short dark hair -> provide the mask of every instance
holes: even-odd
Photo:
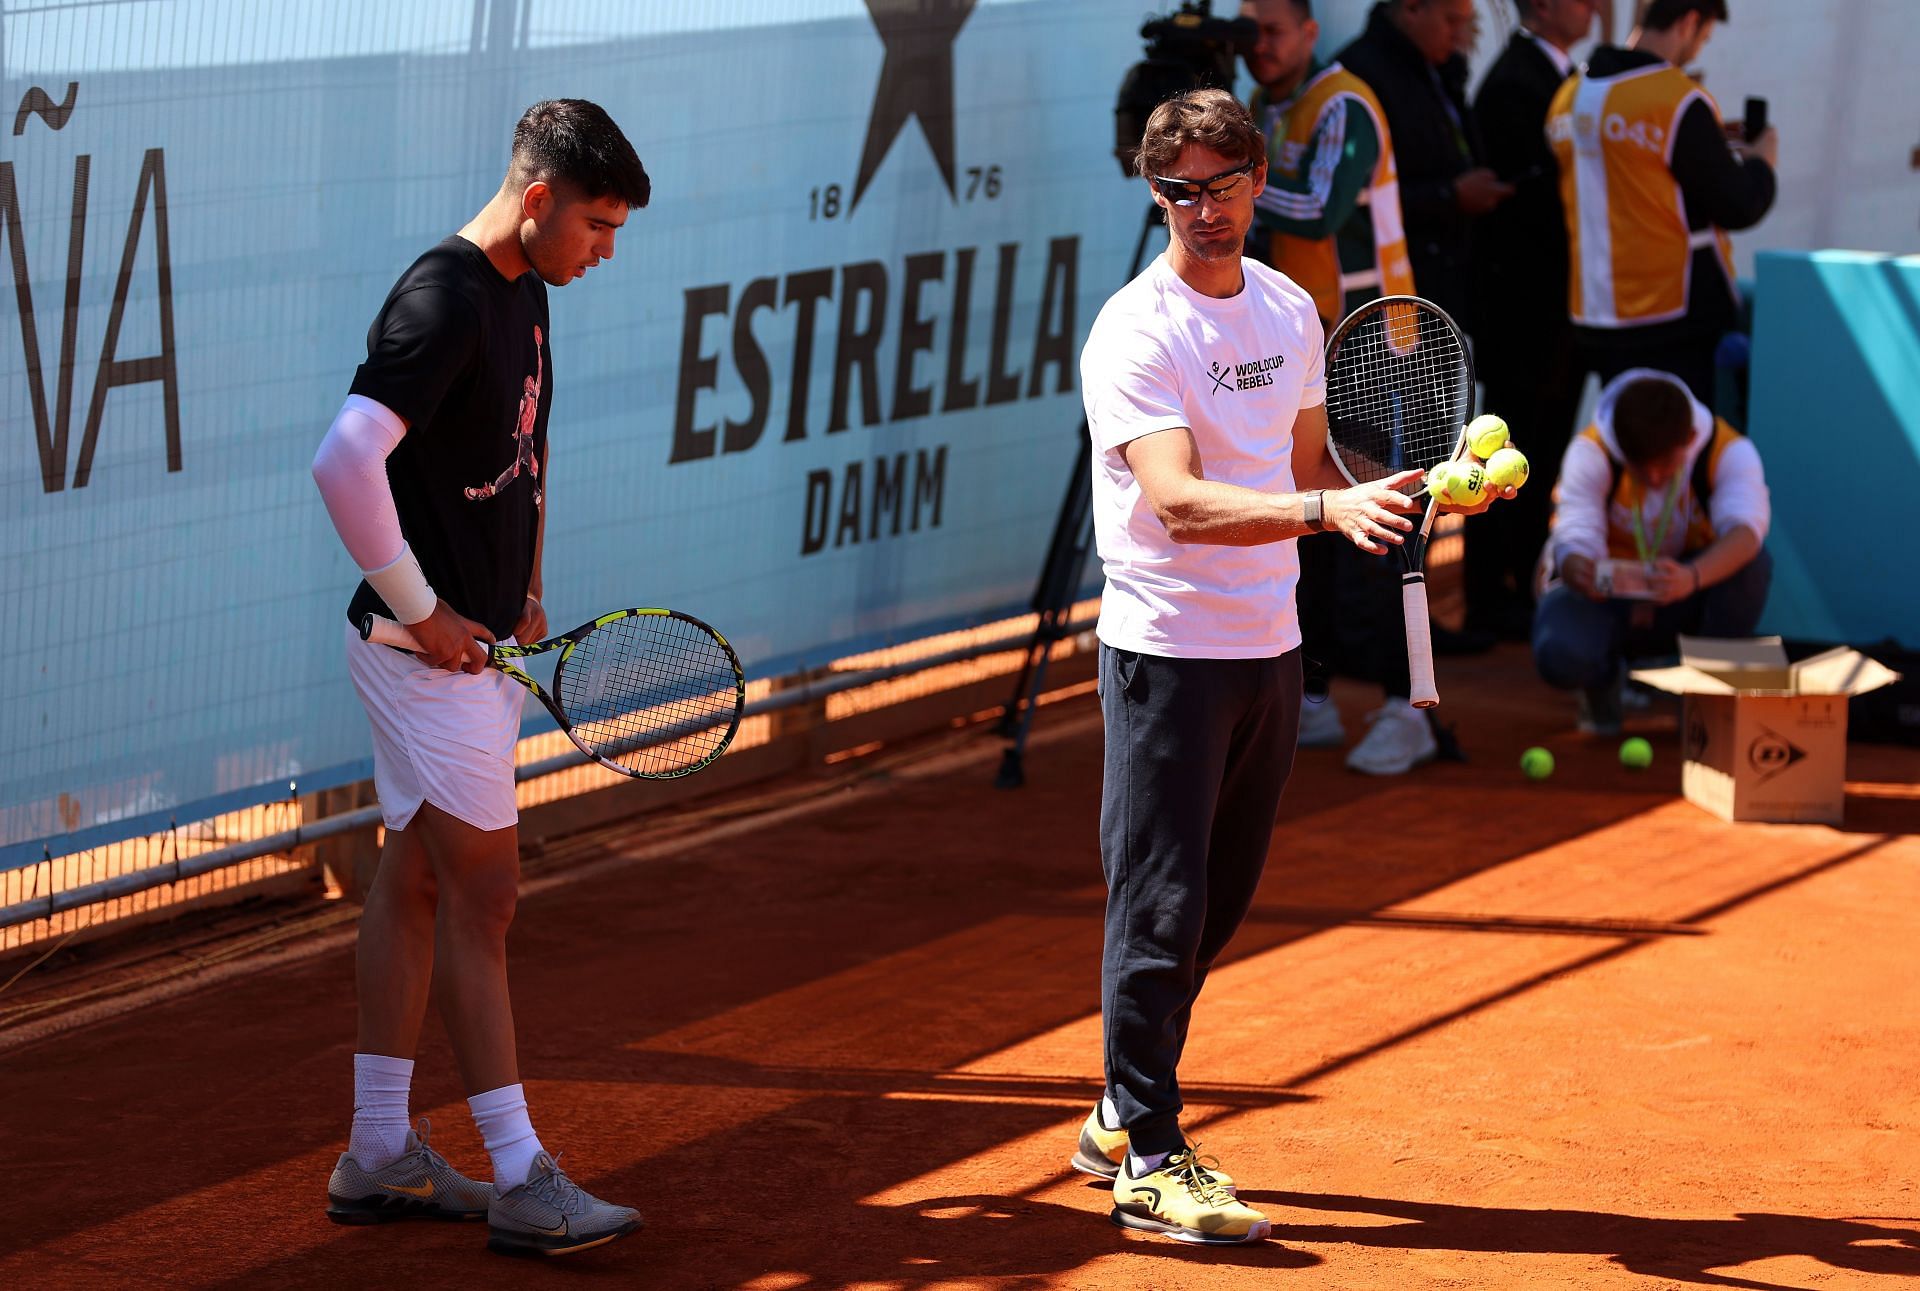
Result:
[[[1689,13],[1698,13],[1703,18],[1725,24],[1729,21],[1727,0],[1649,0],[1639,19],[1639,26],[1650,30],[1667,31]]]
[[[514,130],[511,174],[521,185],[538,181],[560,181],[578,189],[591,201],[613,194],[631,208],[645,207],[650,199],[650,180],[631,144],[601,106],[581,99],[557,99],[537,102],[525,111]]]
[[[1146,123],[1135,162],[1137,172],[1146,175],[1162,174],[1176,162],[1184,148],[1193,143],[1240,163],[1264,161],[1267,146],[1248,109],[1228,91],[1207,87],[1176,95],[1157,106]]]
[[[1663,377],[1644,377],[1626,384],[1615,398],[1612,414],[1612,428],[1616,442],[1627,461],[1635,465],[1643,465],[1672,452],[1689,440],[1693,432],[1693,402],[1686,390],[1674,379]]]

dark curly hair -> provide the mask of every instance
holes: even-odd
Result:
[[[631,144],[603,108],[586,100],[557,99],[537,102],[526,110],[514,130],[511,176],[521,185],[538,181],[559,181],[578,189],[591,201],[613,194],[631,208],[646,207],[650,198],[650,180]]]
[[[1266,154],[1265,140],[1247,108],[1225,90],[1207,88],[1184,92],[1160,104],[1149,116],[1135,160],[1136,172],[1145,175],[1165,174],[1187,146],[1194,143],[1240,163],[1262,161]]]

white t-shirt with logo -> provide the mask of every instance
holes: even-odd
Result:
[[[1299,409],[1325,403],[1322,328],[1310,296],[1286,277],[1254,260],[1242,259],[1245,288],[1227,300],[1203,296],[1184,284],[1163,256],[1106,302],[1081,355],[1082,387],[1093,446],[1092,495],[1096,540],[1107,580],[1097,634],[1109,646],[1155,655],[1184,658],[1263,658],[1282,654],[1301,644],[1293,597],[1299,566],[1295,540],[1248,546],[1174,543],[1147,500],[1120,450],[1134,438],[1179,427],[1191,428],[1207,478],[1266,492],[1296,492],[1292,470],[1293,426]]]

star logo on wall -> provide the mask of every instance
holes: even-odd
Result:
[[[955,195],[953,45],[977,0],[865,0],[885,51],[848,214],[852,213],[909,118],[917,118],[951,196]]]

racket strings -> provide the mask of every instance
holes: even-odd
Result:
[[[699,625],[668,615],[633,615],[598,626],[577,643],[562,665],[556,680],[557,697],[578,740],[597,755],[645,777],[666,776],[696,768],[716,757],[730,741],[740,704],[739,676],[734,656],[720,640]]]
[[[1329,359],[1327,406],[1330,440],[1356,482],[1371,482],[1411,468],[1429,469],[1452,456],[1471,400],[1471,369],[1462,339],[1452,324],[1436,311],[1409,302],[1380,304],[1342,332]]]

